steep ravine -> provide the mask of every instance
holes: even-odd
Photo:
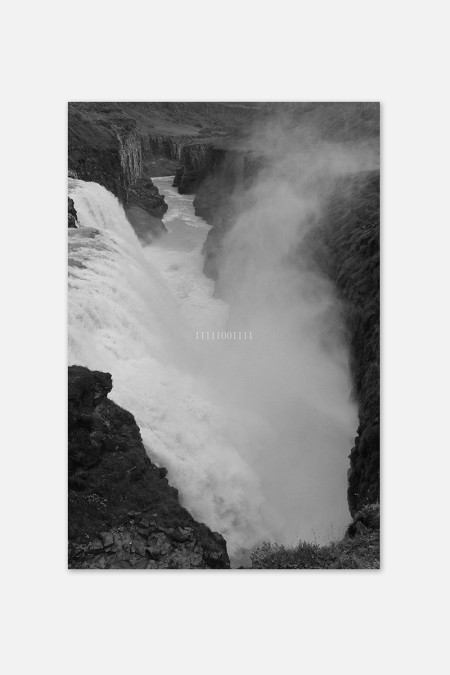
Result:
[[[132,416],[107,398],[108,374],[89,371],[94,379],[81,399],[95,401],[75,419],[70,411],[69,390],[70,466],[71,521],[76,527],[70,531],[70,566],[78,567],[230,567],[223,538],[197,522],[179,504],[176,491],[168,485],[164,469],[159,469],[146,458],[139,431]],[[249,149],[232,149],[234,144],[193,131],[149,129],[111,104],[73,104],[69,108],[69,174],[82,179],[100,183],[117,196],[125,208],[127,216],[141,240],[150,240],[165,228],[161,220],[168,207],[149,176],[176,174],[174,183],[180,194],[195,194],[195,212],[211,225],[203,250],[205,274],[216,281],[216,289],[220,296],[219,264],[224,236],[233,226],[237,212],[235,196],[251,184],[264,165],[264,156]],[[342,299],[351,352],[354,393],[359,403],[359,429],[350,457],[348,500],[351,513],[358,520],[362,508],[379,500],[379,171],[336,181],[314,235],[308,241],[312,261],[333,281]],[[77,212],[69,199],[68,227],[77,227]],[[81,449],[88,459],[72,461]],[[111,487],[119,476],[117,491]],[[115,451],[109,452],[119,438]]]
[[[122,203],[132,224],[136,228],[138,235],[145,239],[146,234],[157,234],[165,229],[161,220],[168,207],[159,193],[146,170],[141,137],[137,131],[135,120],[126,117],[110,115],[105,119],[97,114],[97,108],[91,108],[78,104],[69,104],[68,131],[68,143],[69,175],[84,180],[99,183],[112,192]]]
[[[323,222],[315,233],[314,254],[323,271],[332,279],[344,300],[345,318],[350,341],[352,360],[352,370],[355,394],[359,404],[359,426],[354,446],[351,451],[348,496],[349,507],[352,515],[367,504],[379,501],[380,495],[380,175],[378,171],[360,173],[339,181],[327,205],[323,218]]]
[[[344,313],[351,353],[351,364],[355,395],[359,405],[359,426],[350,458],[348,501],[351,514],[355,515],[364,506],[378,501],[380,493],[380,432],[379,389],[380,385],[379,250],[379,197],[380,179],[378,171],[350,174],[325,188],[329,196],[320,220],[307,243],[310,248],[310,257],[335,284],[343,301]],[[181,156],[187,165],[179,174],[190,178],[183,183],[196,192],[194,203],[196,213],[212,224],[203,249],[205,274],[216,281],[216,287],[220,295],[220,281],[218,273],[224,237],[232,228],[237,214],[236,192],[252,183],[264,163],[264,159],[248,152],[225,152],[216,155],[216,151],[186,146]],[[204,177],[198,185],[196,176]]]
[[[69,568],[132,568],[136,569],[179,568],[230,568],[225,541],[222,536],[194,520],[186,509],[180,506],[177,490],[169,485],[166,469],[154,465],[146,453],[138,427],[133,416],[108,398],[113,385],[111,375],[79,366],[70,366],[68,380],[69,474]]]

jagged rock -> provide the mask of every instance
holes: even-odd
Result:
[[[74,206],[74,202],[69,196],[68,198],[68,227],[71,228],[77,228],[78,226],[78,219],[76,210]]]
[[[314,254],[321,268],[335,283],[344,303],[345,319],[350,337],[351,365],[355,394],[359,404],[359,425],[355,442],[350,454],[348,500],[351,514],[354,515],[367,504],[378,502],[380,497],[380,242],[380,175],[378,170],[349,175],[337,183],[323,215],[322,224],[315,230]]]
[[[177,490],[170,486],[164,472],[152,463],[145,452],[140,433],[133,416],[107,398],[112,386],[111,375],[78,366],[70,366],[69,374],[69,568],[230,568],[224,539],[193,518],[179,503]]]
[[[148,541],[146,549],[151,558],[157,559],[161,556],[165,555],[169,551],[170,545],[170,541],[166,535],[162,533],[159,533],[151,535]]]
[[[364,507],[354,515],[353,521],[347,530],[347,536],[352,537],[359,533],[364,532],[365,529],[374,530],[380,530],[380,510],[378,502],[373,504],[370,504]]]
[[[192,142],[181,148],[180,156],[181,166],[176,172],[173,185],[178,188],[179,194],[191,194],[197,192],[201,184],[207,176],[214,172],[221,164],[225,157],[225,150],[210,143],[200,142]]]
[[[100,535],[101,540],[105,549],[111,547],[114,543],[114,539],[113,535],[109,532],[101,532]]]
[[[102,551],[103,549],[103,543],[98,539],[91,542],[90,546],[90,550],[94,552]]]

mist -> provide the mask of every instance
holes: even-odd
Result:
[[[320,222],[327,199],[340,176],[372,168],[377,162],[377,148],[369,143],[333,143],[322,140],[315,128],[292,126],[290,119],[282,118],[260,125],[246,144],[263,166],[256,176],[235,187],[231,198],[234,224],[224,237],[217,265],[217,293],[230,305],[227,331],[251,331],[252,341],[228,341],[213,345],[210,369],[223,404],[250,413],[254,426],[241,442],[245,459],[259,478],[267,537],[287,545],[303,539],[323,543],[341,535],[350,518],[347,502],[347,483],[348,457],[357,429],[357,405],[352,398],[348,346],[344,329],[340,302],[332,285],[314,265],[304,244]]]
[[[167,467],[169,482],[179,490],[181,503],[200,521],[223,534],[233,559],[267,539],[290,545],[300,539],[322,542],[339,537],[350,519],[346,500],[348,457],[357,428],[357,408],[351,396],[349,357],[340,304],[329,281],[313,266],[304,243],[317,225],[334,181],[343,174],[368,168],[377,156],[368,145],[324,142],[314,132],[272,119],[257,128],[244,146],[260,160],[261,171],[238,184],[228,197],[232,204],[233,224],[223,239],[216,285],[203,274],[202,246],[211,227],[194,213],[192,196],[178,195],[170,177],[154,179],[154,184],[165,194],[169,209],[163,220],[168,232],[148,246],[142,246],[117,199],[100,185],[70,179],[69,188],[82,227],[69,232],[69,362],[113,373],[112,399],[135,415],[148,455],[156,463]],[[248,334],[252,339],[198,339],[201,332]]]

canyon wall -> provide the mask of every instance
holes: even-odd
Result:
[[[348,500],[352,515],[367,504],[379,501],[380,493],[380,174],[378,170],[348,176],[338,182],[326,207],[321,224],[315,232],[314,255],[322,269],[334,282],[344,302],[344,315],[349,337],[351,352],[351,365],[355,396],[359,404],[359,426],[350,457]]]
[[[206,142],[197,142],[184,145],[181,149],[180,154],[180,160],[181,164],[177,169],[173,185],[178,188],[179,194],[192,194],[198,191],[202,183],[222,162],[225,155],[225,151]]]
[[[72,200],[69,196],[68,199],[68,228],[74,228],[78,227],[78,222],[77,213],[75,208],[73,198]]]
[[[352,516],[365,505],[379,501],[380,485],[380,425],[379,392],[380,387],[379,248],[379,197],[380,181],[379,170],[347,174],[323,187],[327,197],[319,221],[304,244],[302,255],[306,249],[312,264],[317,265],[335,284],[343,304],[344,322],[347,329],[350,347],[354,394],[359,406],[359,426],[355,443],[350,453],[348,501]],[[205,274],[216,281],[216,291],[220,296],[220,282],[219,273],[224,236],[233,226],[238,213],[236,193],[245,190],[255,179],[264,166],[264,156],[250,151],[239,152],[196,148],[188,144],[182,151],[181,158],[186,164],[180,172],[181,176],[188,176],[184,183],[190,191],[196,191],[194,202],[196,213],[212,225],[203,248]]]
[[[134,120],[124,115],[104,113],[100,104],[69,104],[68,129],[68,159],[69,175],[83,180],[96,182],[104,186],[116,196],[124,206],[130,221],[135,226],[139,235],[145,235],[146,231],[156,233],[165,230],[162,219],[167,209],[167,204],[154,185],[145,167],[142,139],[138,131]]]
[[[78,366],[70,366],[68,378],[69,475],[69,568],[230,568],[224,537],[195,520],[180,504],[177,490],[169,485],[164,468],[155,466],[146,454],[138,427],[133,416],[108,398],[112,385],[111,375]]]

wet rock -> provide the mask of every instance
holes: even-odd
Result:
[[[78,226],[78,218],[73,199],[72,200],[69,196],[68,199],[68,227],[71,228],[77,228]]]

